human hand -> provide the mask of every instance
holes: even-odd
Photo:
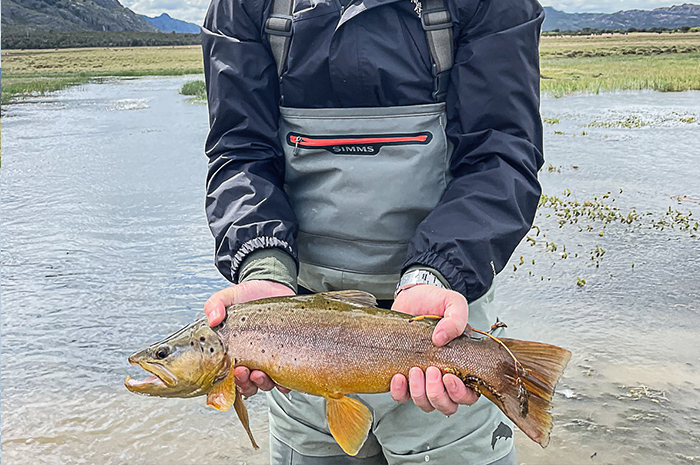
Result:
[[[391,395],[397,402],[405,402],[412,399],[416,406],[428,413],[436,409],[447,416],[454,414],[460,404],[472,405],[479,399],[474,391],[466,387],[458,377],[452,374],[442,375],[440,369],[430,366],[425,373],[417,366],[410,369],[408,379],[402,374],[395,375],[391,381]],[[468,315],[468,305],[466,299],[459,293],[430,285],[419,285],[404,290],[398,295],[392,307],[393,310],[417,316],[422,315],[434,315],[443,317],[438,323],[432,335],[433,343],[437,346],[443,346],[463,333],[467,325]]]
[[[273,281],[261,280],[251,280],[240,284],[232,286],[217,292],[208,299],[204,306],[204,310],[211,328],[218,325],[224,320],[227,307],[234,304],[265,298],[295,295],[294,291],[282,284]],[[247,397],[254,395],[260,389],[268,391],[276,387],[283,393],[289,392],[289,390],[275,384],[264,372],[256,370],[250,371],[247,367],[239,366],[234,369],[234,376],[241,393]]]

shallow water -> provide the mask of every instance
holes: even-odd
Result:
[[[213,245],[203,213],[206,160],[202,147],[207,128],[206,107],[177,94],[179,87],[190,78],[147,78],[86,85],[47,97],[7,106],[2,125],[3,164],[0,174],[0,204],[2,448],[4,463],[76,463],[267,464],[265,405],[259,395],[248,400],[253,429],[263,449],[254,453],[234,415],[205,408],[203,399],[159,399],[136,396],[122,388],[125,375],[143,376],[125,360],[134,349],[172,332],[201,315],[201,305],[212,292],[226,285],[212,264]],[[700,210],[700,92],[679,94],[628,93],[544,99],[542,113],[552,123],[545,126],[547,162],[541,176],[545,193],[566,201],[597,202],[626,214],[633,209],[643,215],[631,224],[586,220],[558,225],[563,209],[541,208],[531,239],[523,242],[498,280],[502,319],[509,324],[512,335],[561,344],[575,353],[556,394],[554,430],[550,446],[544,451],[521,435],[517,437],[522,464],[592,463],[609,464],[662,463],[682,464],[700,462],[700,293],[700,241],[689,211]],[[657,220],[676,218],[661,229]],[[596,246],[606,250],[603,256],[595,256]]]

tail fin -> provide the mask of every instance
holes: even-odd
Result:
[[[497,405],[525,434],[544,448],[548,445],[552,424],[552,417],[549,412],[555,387],[571,356],[568,350],[552,345],[504,338],[499,340],[510,350],[519,363],[520,367],[515,363],[505,363],[506,371],[505,378],[510,381],[507,389],[497,395],[487,391],[483,393],[486,397]]]

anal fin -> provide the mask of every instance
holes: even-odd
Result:
[[[333,436],[342,449],[349,455],[354,456],[358,453],[365,441],[369,433],[373,418],[371,413],[367,407],[359,401],[355,399],[344,396],[339,398],[326,398],[327,419],[330,431]]]

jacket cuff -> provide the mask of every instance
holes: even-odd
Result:
[[[288,253],[290,256],[295,257],[295,254],[290,245],[286,242],[275,237],[267,236],[260,236],[243,243],[237,251],[232,259],[230,273],[232,282],[237,283],[239,282],[239,274],[242,263],[248,255],[258,250],[267,249],[278,248]]]
[[[265,280],[272,281],[286,285],[296,293],[298,289],[297,286],[297,273],[296,264],[291,255],[278,248],[266,248],[254,251],[245,257],[239,269],[239,283],[252,280]]]

